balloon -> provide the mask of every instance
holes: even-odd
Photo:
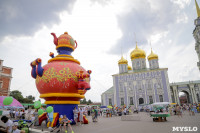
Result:
[[[48,106],[46,110],[47,110],[48,113],[51,113],[53,111],[53,107],[52,106]]]
[[[35,101],[34,104],[34,108],[37,109],[41,107],[41,102],[39,101]]]
[[[13,98],[11,97],[6,97],[3,101],[4,106],[5,105],[9,105],[13,102]]]
[[[44,109],[39,109],[38,111],[38,115],[42,115],[44,111],[42,110]]]

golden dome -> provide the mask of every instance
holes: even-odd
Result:
[[[136,44],[136,48],[131,52],[130,56],[131,60],[141,58],[145,58],[146,56],[146,54],[144,50],[138,48],[137,43]]]
[[[118,64],[128,64],[128,61],[127,60],[123,58],[123,55],[120,60],[119,59]]]
[[[158,55],[154,53],[153,52],[151,48],[151,53],[148,57],[148,60],[157,59],[158,59]]]
[[[132,68],[129,64],[128,66],[128,70],[132,70]]]

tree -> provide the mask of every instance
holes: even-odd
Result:
[[[89,99],[87,103],[89,104],[94,103]]]
[[[29,99],[33,101],[34,100],[36,100],[34,99],[36,98],[31,95],[30,95],[25,98]]]
[[[80,102],[81,104],[85,104],[89,105],[89,104],[93,103],[89,98],[88,102],[85,97],[82,101],[81,99]]]
[[[84,99],[80,101],[82,105],[83,104],[86,104],[87,102],[85,97]]]
[[[13,90],[15,91],[11,91],[10,96],[14,97],[14,98],[20,102],[23,102],[23,98],[24,99],[21,92],[17,90]]]
[[[13,90],[15,91],[11,91],[10,96],[12,96],[13,97],[21,103],[33,103],[33,102],[35,99],[36,98],[31,95],[25,97],[27,98],[25,98],[23,97],[21,92],[17,90]]]

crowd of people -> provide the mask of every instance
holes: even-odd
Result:
[[[12,121],[21,120],[26,120],[30,122],[31,122],[30,127],[34,128],[38,128],[35,126],[39,126],[39,120],[38,109],[34,109],[30,108],[25,110],[26,109],[16,109],[12,108],[8,110],[6,110],[4,111],[8,113],[7,114],[2,116],[1,119],[2,122],[5,123],[5,127],[1,126],[0,127],[0,133],[2,132],[9,133],[24,133],[25,131],[17,129],[16,127],[18,127],[18,122],[14,122]],[[69,120],[66,115],[60,115],[59,122],[59,123],[55,128],[51,128],[51,126],[49,126],[49,130],[53,132],[56,128],[57,129],[61,130],[64,129],[66,133],[67,131],[66,127],[69,127],[73,133],[73,131],[71,125],[72,123],[76,125],[77,125],[78,121],[81,123],[78,125],[83,125],[84,123],[83,116],[90,116],[91,114],[93,122],[96,122],[98,119],[98,109],[95,107],[91,107],[87,106],[89,107],[83,107],[77,108],[75,107],[73,111],[74,117],[74,122],[71,121],[73,120]],[[47,116],[46,127],[48,122],[50,123],[47,125],[51,125],[53,121],[53,112],[54,114],[53,110],[51,113],[47,113]],[[46,109],[42,107],[43,111],[44,110]]]
[[[167,107],[167,111],[169,111],[170,115],[176,115],[182,117],[182,114],[186,111],[188,111],[191,116],[193,115],[194,117],[195,113],[200,113],[200,104],[195,104],[197,103],[193,104],[185,104],[179,105],[177,104],[173,106],[169,106]]]
[[[84,123],[83,116],[92,116],[92,120],[93,122],[97,122],[99,116],[106,117],[119,116],[124,115],[128,115],[131,113],[137,113],[140,111],[144,111],[148,112],[154,110],[151,108],[144,107],[137,109],[139,108],[134,108],[134,106],[127,106],[129,107],[123,106],[120,107],[110,106],[110,108],[101,108],[97,106],[95,107],[88,106],[84,107],[75,108],[77,107],[75,107],[73,111],[74,121],[73,123],[72,120],[69,120],[66,115],[60,115],[59,122],[59,124],[54,128],[49,128],[52,132],[56,129],[62,130],[62,126],[66,132],[67,131],[66,127],[70,127],[70,130],[73,132],[71,125],[71,123],[75,124],[75,125],[83,125]],[[17,129],[18,125],[17,121],[16,123],[11,120],[19,120],[24,119],[28,120],[32,122],[31,126],[32,126],[33,129],[34,127],[39,125],[39,120],[38,109],[32,109],[30,108],[26,110],[22,109],[10,109],[9,112],[9,117],[7,116],[3,116],[1,117],[1,121],[5,123],[5,127],[1,126],[0,127],[0,132],[11,133],[24,133],[24,131],[22,130]],[[197,114],[195,113],[200,113],[200,104],[184,104],[180,105],[176,104],[177,105],[168,105],[163,109],[160,110],[166,112],[170,113],[171,117],[173,115],[177,115],[178,117],[182,117],[182,114],[186,111],[188,111],[191,116]],[[53,120],[53,112],[50,113],[47,113],[47,118],[48,118],[46,123],[50,122],[50,126]],[[80,123],[78,124],[78,120]]]

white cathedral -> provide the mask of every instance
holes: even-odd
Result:
[[[149,104],[157,102],[171,102],[179,104],[189,104],[200,103],[200,80],[193,81],[189,81],[174,83],[169,83],[167,68],[159,68],[158,56],[151,50],[151,54],[147,57],[149,64],[150,68],[146,68],[146,54],[144,50],[138,48],[136,43],[136,48],[131,52],[130,56],[132,63],[132,68],[128,65],[128,61],[122,57],[118,62],[119,68],[119,73],[113,75],[113,87],[102,93],[101,97],[101,101],[102,105],[114,105],[118,106],[125,105],[129,106],[130,105],[134,105],[136,108],[139,105]],[[197,53],[199,61],[197,65],[200,71],[200,9],[196,1],[195,2],[197,13],[197,17],[194,22],[195,26],[193,33],[195,40],[195,49]],[[179,95],[180,92],[184,93],[185,95],[181,97]]]
[[[113,77],[113,86],[101,95],[102,105],[114,105],[118,106],[125,105],[133,105],[138,108],[138,105],[149,104],[156,102],[172,102],[171,97],[169,81],[168,77],[167,68],[159,68],[158,55],[154,53],[153,53],[152,49],[150,54],[147,58],[149,63],[150,68],[146,68],[146,55],[145,51],[139,48],[138,47],[136,43],[136,48],[131,52],[130,56],[132,63],[132,68],[128,65],[128,61],[122,57],[121,58],[118,62],[119,68],[119,73],[117,74],[112,75]]]

